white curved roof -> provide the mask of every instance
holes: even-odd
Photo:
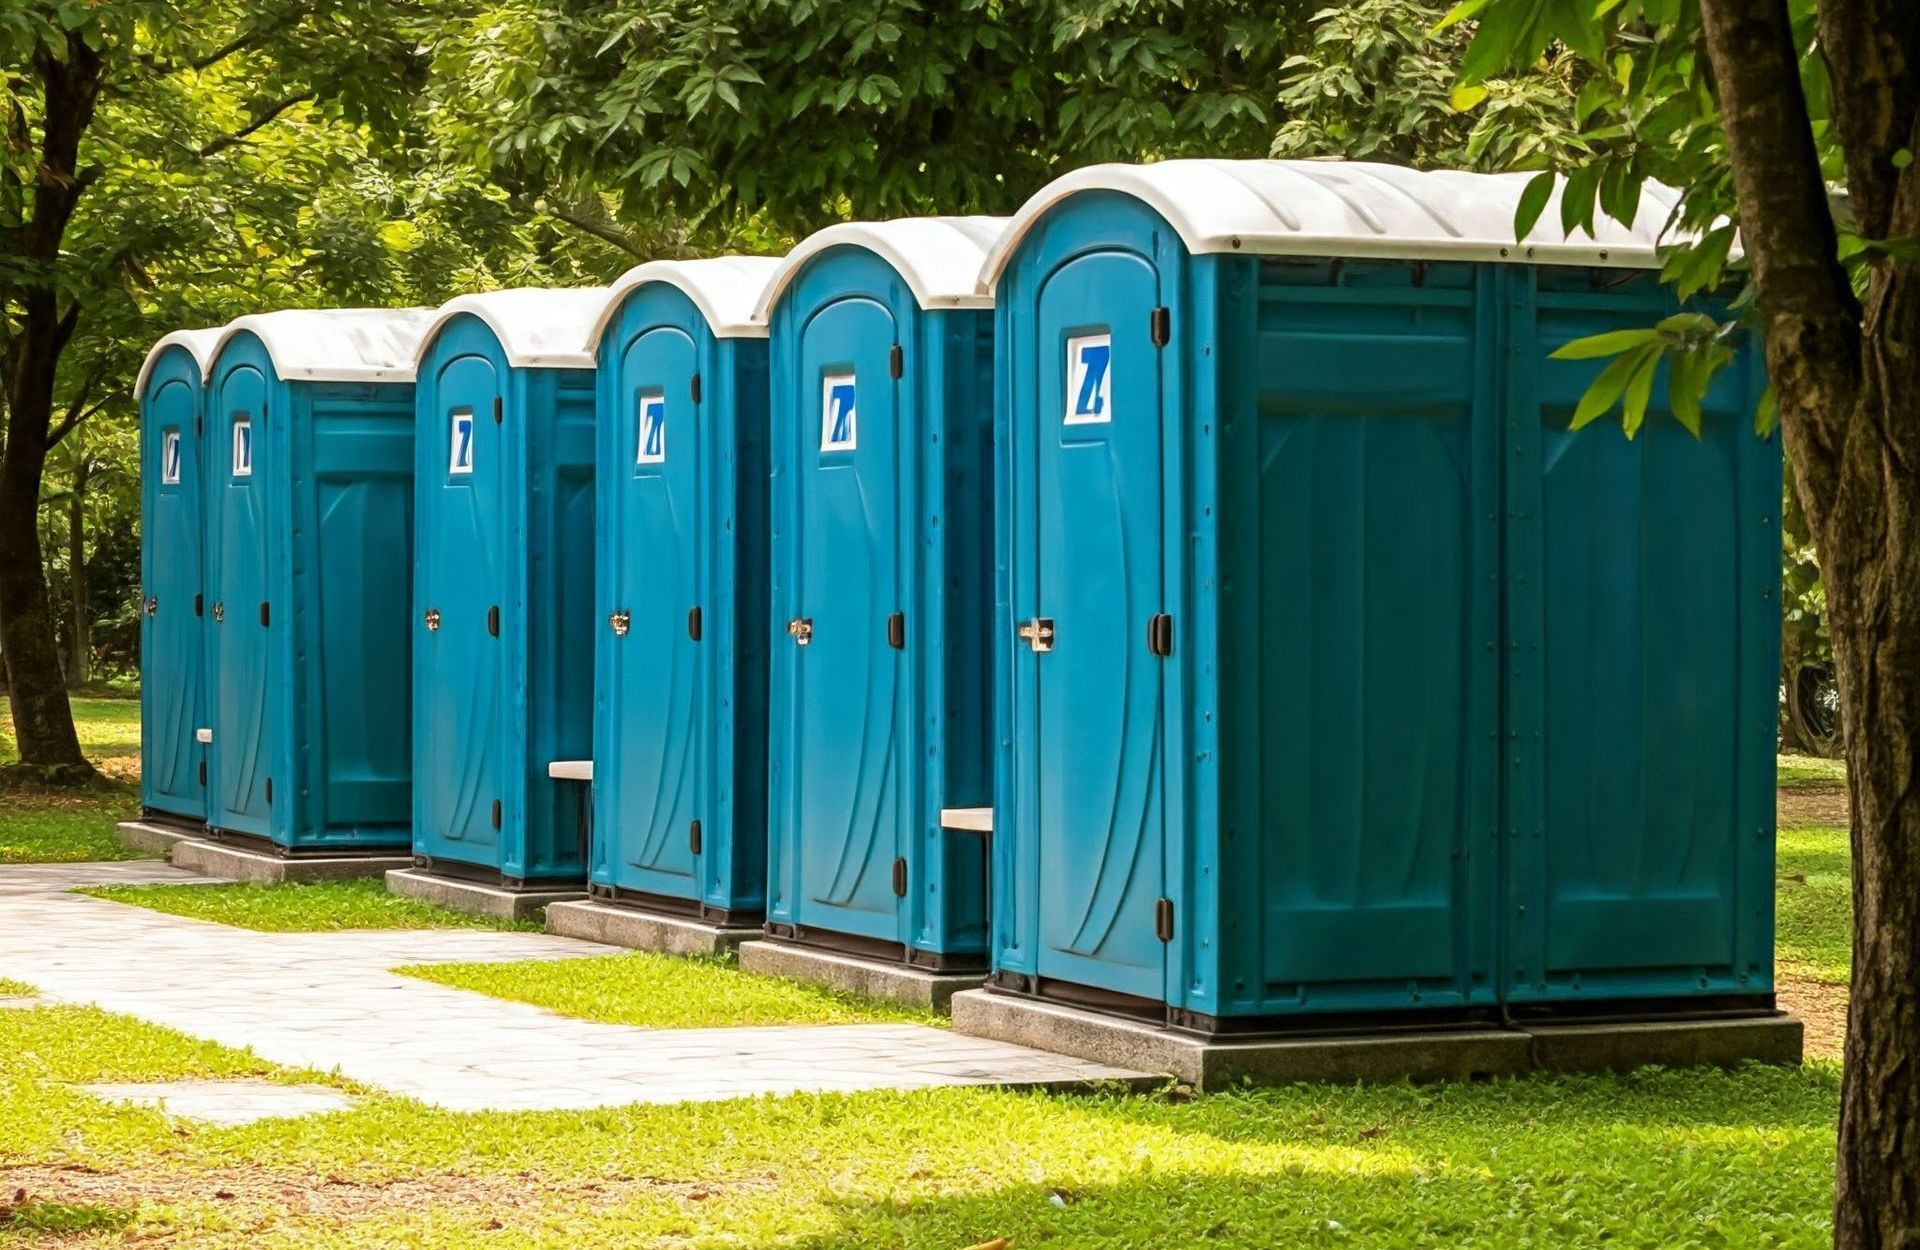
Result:
[[[586,288],[519,288],[458,296],[440,307],[417,347],[413,365],[417,369],[440,330],[461,314],[473,315],[485,323],[500,343],[510,367],[591,369],[596,364],[589,333],[607,300],[608,287]]]
[[[856,222],[831,225],[807,237],[787,256],[762,293],[754,312],[756,319],[768,320],[780,297],[810,259],[833,246],[864,247],[889,263],[905,279],[922,309],[992,307],[991,293],[977,287],[978,276],[989,249],[1007,226],[1009,218],[985,216],[907,218],[881,222]]]
[[[206,366],[209,374],[230,339],[247,330],[261,339],[281,381],[371,381],[412,382],[414,375],[414,353],[434,313],[430,308],[379,309],[283,310],[240,317],[223,328]]]
[[[706,259],[649,261],[626,271],[608,290],[608,296],[587,342],[591,351],[617,315],[626,297],[641,286],[656,282],[672,285],[687,295],[703,315],[712,333],[719,338],[766,337],[766,322],[754,319],[755,303],[783,261],[774,257],[730,256]]]
[[[1656,247],[1682,241],[1681,234],[1662,235],[1680,193],[1657,183],[1645,184],[1635,225],[1630,228],[1597,214],[1594,238],[1582,232],[1566,238],[1560,225],[1558,184],[1529,236],[1516,244],[1513,222],[1522,192],[1535,175],[1429,171],[1358,161],[1177,159],[1146,165],[1098,164],[1069,173],[1038,191],[1016,214],[981,269],[977,289],[991,293],[1019,243],[1049,209],[1078,192],[1115,191],[1147,203],[1169,222],[1191,253],[1283,254],[1420,259],[1489,260],[1657,268]]]
[[[144,395],[147,383],[161,356],[170,348],[179,347],[187,351],[195,363],[203,381],[222,334],[222,328],[215,327],[195,330],[176,330],[165,335],[153,345],[142,364],[137,376],[134,392],[136,397]]]

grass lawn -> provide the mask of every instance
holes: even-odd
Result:
[[[1779,969],[1783,975],[1796,975],[1836,985],[1846,985],[1850,972],[1851,889],[1848,830],[1827,826],[1783,827],[1778,834],[1778,891],[1776,907],[1776,940]]]
[[[266,932],[312,932],[363,929],[475,928],[538,931],[540,925],[485,919],[412,899],[390,895],[381,880],[352,880],[348,881],[274,885],[159,885],[83,887],[76,892],[172,914]]]
[[[108,779],[98,788],[84,791],[56,790],[12,780],[0,797],[0,863],[116,860],[140,857],[119,845],[114,826],[118,821],[138,813],[140,711],[137,699],[76,697],[72,702],[82,749]],[[17,761],[10,711],[0,697],[0,766]]]
[[[1424,1088],[1295,1088],[1185,1097],[1035,1095],[975,1090],[804,1096],[577,1113],[454,1114],[371,1092],[351,1111],[230,1129],[170,1122],[156,1110],[107,1105],[69,1087],[76,1082],[246,1075],[294,1080],[251,1057],[92,1009],[61,1007],[0,1012],[0,1189],[23,1200],[0,1208],[0,1247],[45,1246],[58,1228],[92,1236],[57,1244],[189,1243],[197,1247],[452,1247],[919,1248],[953,1250],[1007,1237],[1014,1247],[1536,1246],[1569,1247],[1816,1247],[1827,1243],[1838,1076],[1832,1067],[1642,1074],[1629,1078],[1545,1078]]]
[[[34,986],[25,983],[0,977],[0,999],[36,997],[38,992]]]
[[[917,1009],[785,980],[743,973],[728,960],[679,958],[641,952],[613,956],[564,960],[420,965],[397,969],[402,974],[602,1022],[653,1028],[680,1028],[901,1021],[941,1025],[945,1019]]]
[[[1777,783],[1782,788],[1844,786],[1846,782],[1845,761],[1794,753],[1782,753],[1777,758]]]

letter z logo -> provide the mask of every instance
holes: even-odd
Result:
[[[641,395],[639,403],[638,435],[636,465],[663,464],[666,458],[664,445],[666,408],[664,396],[659,394]]]
[[[449,473],[457,475],[472,475],[474,467],[473,444],[474,422],[471,408],[458,408],[450,413],[450,450]]]
[[[163,436],[161,462],[161,478],[163,484],[178,484],[181,480],[181,436],[178,430],[169,429],[164,432]]]
[[[1075,336],[1067,340],[1065,424],[1081,424],[1106,423],[1111,422],[1111,334]]]
[[[857,445],[856,380],[853,374],[825,376],[823,383],[823,395],[821,451],[852,451]]]

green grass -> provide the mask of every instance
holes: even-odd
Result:
[[[1267,1247],[1284,1246],[1820,1247],[1828,1240],[1838,1073],[1832,1066],[1506,1081],[1433,1087],[1300,1087],[1184,1098],[962,1090],[806,1096],[568,1113],[450,1113],[374,1092],[346,1112],[232,1128],[175,1124],[154,1108],[103,1104],[70,1083],[254,1074],[293,1080],[251,1057],[86,1008],[0,1012],[0,1166],[38,1212],[86,1208],[85,1227],[203,1247],[463,1247],[909,1248],[953,1250],[1003,1236],[1019,1247]],[[0,1226],[0,1245],[26,1247],[44,1234]]]
[[[1844,786],[1846,782],[1846,768],[1843,760],[1800,754],[1780,754],[1777,758],[1777,779],[1779,787],[1788,789],[1810,787],[1814,788]]]
[[[1847,984],[1850,971],[1851,892],[1850,881],[1850,853],[1847,829],[1823,826],[1783,827],[1777,835],[1778,889],[1776,907],[1776,948],[1780,972],[1840,985]]]
[[[34,986],[23,982],[0,977],[0,999],[13,998],[28,998],[37,996],[38,992]]]
[[[388,893],[382,880],[351,880],[305,884],[260,885],[159,885],[82,887],[79,893],[176,915],[265,932],[314,932],[361,929],[471,928],[537,930],[539,925],[485,919]]]
[[[942,1018],[922,1010],[786,980],[743,973],[728,960],[676,958],[642,951],[612,956],[559,960],[419,965],[396,969],[402,974],[597,1021],[650,1028],[680,1028],[899,1021],[940,1024]]]
[[[99,787],[85,790],[62,790],[11,780],[0,794],[0,863],[59,862],[118,860],[141,857],[119,844],[114,824],[138,813],[140,713],[137,700],[106,698],[75,698],[72,703],[82,749],[106,778]],[[18,761],[7,701],[0,697],[0,767]]]

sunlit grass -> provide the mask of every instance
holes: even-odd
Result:
[[[269,885],[121,885],[84,887],[75,892],[181,916],[265,932],[313,932],[365,929],[471,928],[537,930],[537,924],[487,919],[390,893],[379,879]]]

